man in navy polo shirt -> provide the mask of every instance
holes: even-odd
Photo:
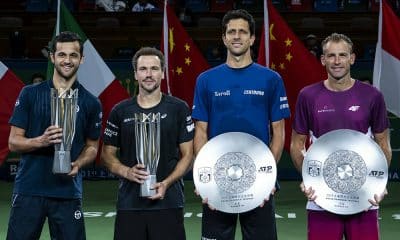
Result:
[[[85,239],[85,232],[82,208],[82,176],[80,168],[94,160],[98,149],[98,141],[100,133],[102,112],[99,100],[85,89],[77,80],[77,72],[80,65],[83,61],[83,47],[81,39],[77,34],[70,32],[61,32],[52,42],[50,58],[54,65],[54,73],[52,79],[35,85],[29,85],[23,88],[16,102],[14,112],[10,120],[11,128],[9,139],[10,150],[21,153],[21,159],[13,190],[12,203],[8,228],[7,239],[39,239],[46,217],[49,223],[52,238],[59,239]],[[76,123],[76,128],[71,150],[71,171],[66,175],[56,175],[52,173],[52,168],[54,152],[54,144],[61,143],[62,129],[51,125],[50,88],[78,89],[79,94]]]

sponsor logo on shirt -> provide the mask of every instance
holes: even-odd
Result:
[[[118,129],[118,126],[109,121],[107,121],[106,124],[114,128]]]
[[[108,128],[106,128],[104,132],[105,135],[109,137],[116,136],[119,134],[117,132],[112,130]]]
[[[283,109],[287,109],[289,108],[289,104],[287,102],[287,96],[282,96],[284,97],[280,97],[280,102],[281,102],[280,107],[281,111]]]
[[[135,118],[127,118],[122,121],[125,123],[130,122],[135,120]]]
[[[319,113],[334,112],[335,112],[335,109],[329,108],[327,108],[329,107],[325,105],[323,108],[324,109],[320,109],[316,111]]]
[[[163,119],[167,117],[167,113],[165,113],[161,115],[161,119]]]
[[[230,96],[230,90],[225,90],[227,91],[223,91],[219,92],[215,91],[214,94],[216,97],[226,96]]]
[[[289,104],[287,103],[283,104],[280,105],[280,109],[284,109],[289,108]]]
[[[188,132],[192,132],[194,129],[195,128],[194,123],[190,123],[192,124],[186,126]]]
[[[355,112],[359,110],[360,106],[357,105],[349,107],[349,109],[347,110]]]
[[[76,210],[74,213],[74,218],[78,220],[81,219],[82,215],[81,211],[80,210]]]
[[[15,103],[15,107],[17,107],[20,103],[20,102],[19,98],[18,98]]]
[[[246,95],[251,95],[264,96],[264,91],[260,90],[244,90],[243,94]]]

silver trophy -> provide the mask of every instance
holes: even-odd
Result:
[[[77,113],[78,93],[78,89],[73,90],[71,89],[66,90],[61,88],[57,89],[51,88],[51,124],[62,128],[62,136],[61,143],[55,145],[55,150],[53,164],[53,170],[52,170],[54,174],[65,174],[71,172],[71,159],[70,152],[75,132],[76,119]]]
[[[370,137],[360,132],[348,129],[339,129],[327,133],[319,137],[310,147],[306,153],[303,163],[302,174],[304,184],[307,188],[312,187],[315,191],[316,198],[315,203],[326,210],[337,214],[348,215],[359,213],[371,207],[368,199],[374,199],[374,194],[378,194],[384,192],[387,183],[388,175],[388,167],[385,155],[377,143]]]
[[[271,151],[265,143],[256,137],[243,132],[227,132],[214,137],[207,142],[200,150],[195,160],[193,170],[193,178],[196,189],[203,199],[207,198],[210,205],[220,211],[228,213],[240,213],[249,211],[259,206],[270,194],[275,185],[277,173],[276,168],[276,163]]]
[[[160,154],[160,113],[155,114],[153,113],[146,114],[142,113],[135,113],[135,129],[136,151],[136,155],[138,163],[145,165],[145,169],[149,172],[149,176],[141,186],[140,197],[147,197],[155,195],[156,191],[152,187],[157,181],[156,176],[157,168],[159,160]]]

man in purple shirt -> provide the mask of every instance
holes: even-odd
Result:
[[[350,67],[355,62],[355,55],[353,51],[353,43],[348,37],[342,34],[333,33],[322,42],[323,53],[320,59],[328,74],[328,79],[308,86],[301,90],[297,100],[290,149],[292,159],[297,170],[302,172],[302,164],[304,159],[305,145],[308,136],[313,142],[322,135],[330,131],[338,129],[350,129],[359,131],[373,138],[384,152],[389,166],[391,159],[391,150],[389,138],[389,124],[384,100],[382,94],[374,87],[351,78]],[[344,235],[349,240],[375,240],[379,239],[378,214],[378,205],[387,192],[375,194],[374,199],[369,200],[373,207],[367,211],[352,215],[340,215],[328,212],[316,205],[314,201],[317,197],[312,187],[306,189],[303,183],[299,186],[308,199],[307,207],[308,221],[308,240],[342,240]]]

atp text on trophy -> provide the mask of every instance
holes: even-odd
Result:
[[[66,90],[61,88],[57,89],[51,88],[51,124],[62,128],[62,136],[61,143],[55,145],[55,150],[53,164],[53,173],[58,174],[68,174],[71,170],[71,158],[70,153],[75,131],[77,111],[78,95],[78,89],[70,89]]]
[[[135,129],[136,151],[136,155],[138,163],[145,165],[145,169],[149,172],[149,176],[141,186],[140,197],[147,197],[155,195],[156,191],[152,187],[157,181],[156,175],[160,154],[160,113],[151,113],[147,114],[141,113],[135,113]]]

